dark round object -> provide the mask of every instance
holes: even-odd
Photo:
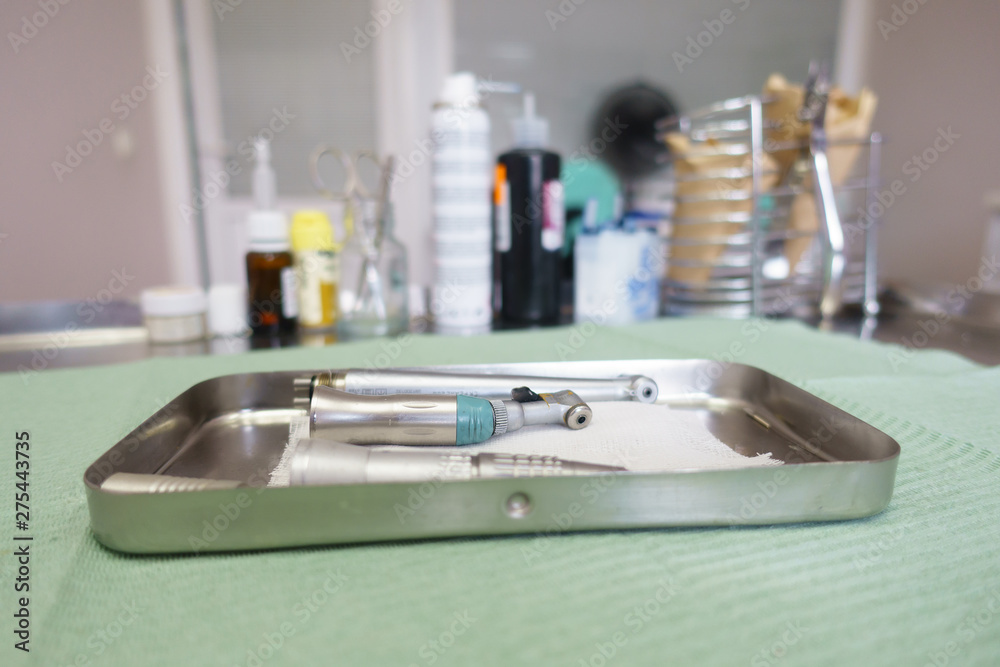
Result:
[[[607,145],[600,156],[623,180],[632,179],[646,175],[662,168],[668,151],[664,143],[657,139],[656,122],[677,115],[677,107],[666,93],[646,83],[638,82],[615,90],[602,103],[591,125],[591,136],[595,143],[599,140]]]

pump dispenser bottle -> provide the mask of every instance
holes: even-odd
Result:
[[[246,266],[248,285],[248,317],[253,336],[281,336],[295,333],[297,318],[296,282],[290,250],[288,223],[286,216],[276,208],[276,184],[275,175],[270,163],[269,141],[258,138],[255,144],[256,165],[253,175],[253,191],[256,208],[248,217],[249,251],[246,256]]]
[[[559,155],[544,148],[548,141],[548,122],[535,114],[534,94],[524,93],[524,116],[513,121],[514,147],[499,157],[496,172],[494,199],[495,249],[498,268],[497,285],[499,296],[501,322],[509,326],[526,326],[558,323],[560,308],[560,266],[565,224],[563,188],[560,179],[561,161]]]

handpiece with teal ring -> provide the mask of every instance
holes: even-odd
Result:
[[[446,446],[475,444],[504,433],[539,424],[563,424],[572,429],[586,428],[592,418],[591,408],[572,391],[538,394],[523,386],[511,391],[511,399],[493,400],[463,395],[396,394],[374,396],[353,394],[324,386],[313,386],[310,401],[310,436],[358,445],[381,444],[427,446]]]

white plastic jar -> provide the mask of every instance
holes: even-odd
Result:
[[[195,341],[206,337],[206,321],[207,299],[203,289],[195,287],[158,287],[145,290],[141,296],[141,306],[145,325],[149,333],[149,338],[152,343],[177,343]]]

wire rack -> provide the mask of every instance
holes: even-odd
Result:
[[[773,140],[774,121],[765,121],[768,100],[756,95],[722,101],[674,121],[672,130],[688,138],[693,156],[724,157],[720,167],[682,173],[675,161],[675,212],[666,241],[670,269],[663,290],[663,311],[675,315],[709,314],[735,317],[832,315],[846,304],[859,304],[867,314],[877,314],[876,224],[868,212],[877,191],[881,137],[878,133],[853,141],[814,140],[781,142]],[[826,155],[846,150],[855,151],[849,175],[831,182]],[[796,166],[781,177],[772,157],[779,154],[796,156]],[[814,225],[800,224],[814,215]]]

